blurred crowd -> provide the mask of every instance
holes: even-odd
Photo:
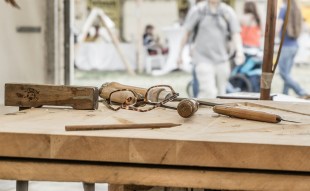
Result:
[[[155,26],[151,24],[145,25],[142,41],[144,48],[145,66],[147,74],[152,74],[152,68],[157,61],[160,69],[167,68],[160,74],[165,74],[171,71],[184,69],[184,65],[190,65],[192,75],[192,79],[187,85],[188,93],[191,97],[206,98],[214,98],[228,93],[239,92],[260,92],[261,69],[263,61],[264,29],[256,1],[252,0],[245,1],[243,7],[243,13],[238,17],[234,9],[222,0],[196,0],[188,11],[181,12],[177,30],[171,29],[165,31],[170,38],[162,43],[156,32]],[[291,73],[298,52],[310,57],[310,53],[303,51],[304,41],[310,40],[310,31],[302,16],[299,0],[291,0],[290,10],[288,11],[287,0],[283,0],[278,15],[276,34],[279,40],[284,30],[283,26],[286,15],[290,12],[281,55],[278,66],[278,71],[283,81],[283,94],[289,94],[289,90],[293,90],[301,98],[309,98],[309,93],[299,84],[295,81]],[[110,45],[102,43],[94,48],[90,44],[77,48],[76,64],[77,68],[96,69],[119,69],[123,66],[115,63],[121,63],[118,53],[113,52]],[[115,26],[109,18],[103,13],[94,11],[89,20],[85,25],[85,33],[76,37],[76,43],[82,42],[111,42],[115,43]],[[134,49],[138,49],[132,42],[131,45],[123,43],[119,45],[124,50],[122,57],[129,58],[130,63],[134,68],[136,62]],[[102,27],[98,20],[89,31],[90,23],[99,15],[107,27]]]
[[[245,1],[242,18],[238,18],[233,8],[219,0],[196,0],[195,4],[188,12],[182,24],[185,31],[180,47],[178,59],[178,66],[182,67],[182,57],[184,46],[190,46],[190,55],[192,59],[193,68],[193,79],[191,84],[192,97],[211,98],[231,92],[239,91],[260,92],[260,78],[263,53],[262,48],[262,43],[263,35],[261,18],[255,1]],[[302,31],[303,25],[303,20],[300,7],[298,0],[292,0],[291,2],[289,19],[281,56],[279,62],[279,73],[284,82],[283,94],[287,94],[290,88],[299,96],[305,98],[309,98],[309,94],[295,81],[291,75],[291,71],[298,48],[298,39]],[[168,53],[169,50],[162,45],[153,33],[154,27],[151,25],[147,25],[143,39],[144,45],[150,54]],[[284,19],[287,12],[287,1],[284,0],[279,12],[277,26],[277,36],[282,36]]]

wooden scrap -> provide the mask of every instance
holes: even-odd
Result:
[[[63,86],[61,85],[49,85],[27,84],[5,84],[5,106],[16,106],[24,108],[27,107],[40,107],[44,105],[53,106],[70,106],[75,109],[82,110],[93,110],[98,108],[98,88],[94,87]]]

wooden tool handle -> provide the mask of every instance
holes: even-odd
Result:
[[[147,91],[147,90],[148,89],[139,87],[124,85],[116,82],[112,82],[108,84],[107,87],[108,87],[116,89],[128,89],[136,92],[137,93],[141,94],[141,95],[145,96],[145,95]]]
[[[68,131],[82,131],[101,130],[108,130],[127,129],[138,129],[157,128],[168,128],[178,126],[180,126],[180,124],[168,123],[148,123],[144,124],[115,124],[97,125],[70,125],[65,127],[65,130]]]
[[[104,99],[111,99],[110,101],[118,103],[123,104],[123,103],[134,104],[135,100],[134,94],[128,91],[124,91],[114,92],[114,91],[118,90],[117,89],[107,86],[102,86],[99,90],[99,96]],[[110,96],[113,91],[114,93],[112,94],[114,95],[110,97]]]
[[[107,99],[112,91],[117,90],[130,90],[139,94],[140,95],[144,96],[142,97],[148,96],[147,99],[148,100],[152,102],[159,102],[165,99],[170,95],[171,95],[171,91],[165,91],[165,88],[160,87],[156,87],[152,88],[152,90],[148,92],[148,95],[146,95],[148,90],[149,89],[132,86],[129,86],[125,85],[115,82],[109,82],[111,83],[104,84],[100,89],[100,97]]]
[[[277,115],[259,111],[255,111],[251,110],[243,109],[235,107],[220,105],[219,106],[215,106],[213,107],[213,111],[219,114],[225,115],[238,118],[251,120],[265,122],[274,123],[278,123],[282,121],[281,117]]]

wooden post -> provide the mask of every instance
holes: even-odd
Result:
[[[45,66],[46,69],[45,82],[48,82],[50,84],[54,84],[56,80],[55,78],[56,76],[56,62],[57,58],[56,55],[57,55],[56,51],[57,41],[56,37],[57,33],[56,27],[58,23],[57,16],[56,17],[57,11],[58,1],[46,1],[46,7],[47,5],[46,14],[46,37],[45,37],[47,53],[45,59],[46,59]]]
[[[71,0],[64,0],[64,66],[65,70],[64,77],[64,81],[66,85],[70,85],[72,83],[73,79],[73,57],[72,53],[73,41],[71,28],[72,28],[72,4]]]
[[[137,4],[136,16],[137,28],[136,35],[137,58],[137,63],[138,73],[142,73],[144,68],[143,63],[144,63],[143,60],[144,54],[143,56],[144,51],[143,51],[141,27],[142,22],[141,21],[142,16],[141,14],[141,10],[142,0],[136,0],[136,6]]]
[[[130,64],[123,53],[123,52],[120,47],[120,44],[118,38],[114,35],[106,22],[104,18],[104,14],[102,17],[102,21],[107,30],[108,33],[111,38],[114,45],[121,59],[125,65],[125,67],[126,67],[129,74],[131,75],[135,75],[135,71],[132,68]]]
[[[28,181],[16,181],[16,191],[28,191]]]
[[[277,0],[268,0],[267,3],[267,15],[265,33],[264,55],[262,68],[261,85],[261,92],[260,99],[263,100],[269,100],[271,99],[270,94],[271,89],[271,85],[273,74],[272,69],[273,71],[273,63],[274,47],[275,33],[276,29],[277,11]]]
[[[152,188],[153,188],[152,186],[148,186],[134,185],[123,185],[113,184],[109,184],[108,187],[108,191],[147,191],[151,189]]]

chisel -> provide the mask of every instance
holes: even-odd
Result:
[[[243,119],[258,121],[272,123],[278,123],[282,121],[292,122],[295,123],[300,123],[295,121],[286,120],[282,118],[278,115],[260,111],[257,111],[246,109],[230,106],[224,105],[218,105],[213,107],[213,111],[216,113],[229,116],[238,118]]]
[[[282,121],[292,122],[295,123],[299,123],[299,122],[287,120],[282,118],[278,115],[265,112],[258,111],[240,108],[233,106],[222,104],[197,100],[192,100],[195,101],[201,105],[209,106],[213,107],[213,111],[216,113],[229,116],[238,118],[243,119],[258,121],[272,123],[278,123]],[[174,101],[179,101],[183,102],[187,100],[184,98],[178,98]],[[189,110],[193,113],[188,114],[188,116],[192,116],[197,110]]]

